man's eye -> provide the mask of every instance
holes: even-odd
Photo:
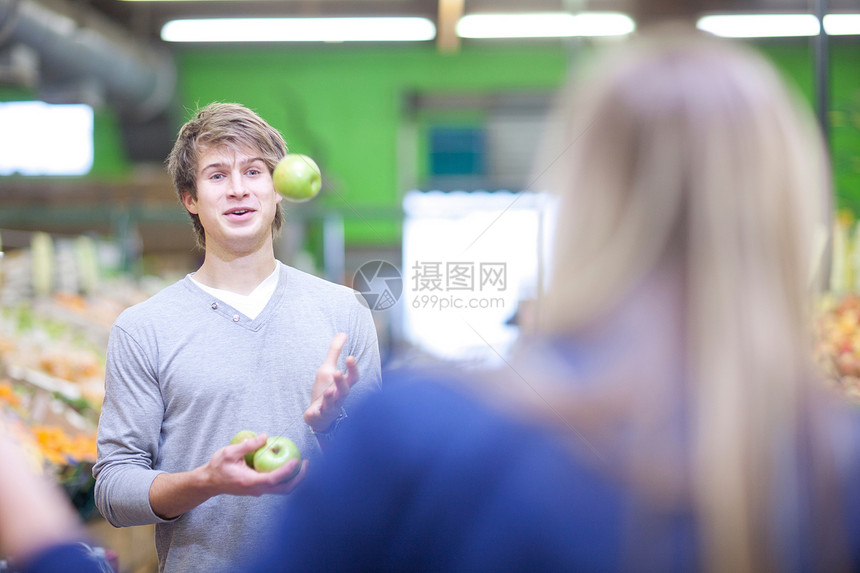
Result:
[[[210,176],[210,179],[215,180],[220,180],[224,178],[224,175],[221,173],[215,173]]]
[[[255,176],[260,174],[261,172],[262,171],[256,168],[252,168],[248,170],[248,174],[252,176]]]

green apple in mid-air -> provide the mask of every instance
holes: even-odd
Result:
[[[257,433],[249,430],[242,430],[235,435],[232,439],[230,443],[232,445],[238,444],[244,442],[245,440],[253,438],[257,436]],[[252,451],[244,456],[246,462],[249,467],[253,467],[253,461],[254,455],[257,451]]]
[[[302,154],[292,153],[284,156],[275,167],[272,176],[275,190],[287,199],[294,202],[304,202],[310,200],[319,193],[321,186],[321,172],[316,163],[309,157]]]
[[[270,472],[282,466],[292,459],[298,459],[301,463],[301,456],[298,448],[294,442],[287,437],[274,436],[267,439],[266,445],[257,450],[254,455],[253,464],[254,469],[260,472]],[[299,464],[291,477],[298,473],[301,464]]]

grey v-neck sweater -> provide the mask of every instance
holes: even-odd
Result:
[[[253,551],[263,539],[268,520],[278,511],[280,496],[217,496],[174,520],[162,520],[153,513],[149,504],[149,488],[157,473],[188,471],[205,463],[216,450],[228,444],[235,433],[244,429],[292,438],[312,466],[320,446],[303,421],[316,371],[324,360],[333,337],[340,331],[349,335],[338,365],[344,370],[347,355],[357,358],[361,378],[346,401],[347,410],[365,394],[380,388],[380,362],[375,329],[370,311],[358,302],[353,291],[281,264],[278,286],[266,307],[253,321],[198,287],[188,276],[149,299],[124,311],[112,328],[108,349],[105,394],[98,430],[98,459],[94,468],[96,504],[104,517],[116,527],[156,523],[156,543],[161,571],[218,571],[238,555]]]

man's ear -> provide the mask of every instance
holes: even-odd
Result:
[[[182,202],[185,207],[189,213],[196,215],[198,214],[197,206],[197,202],[190,191],[182,191],[181,196]]]

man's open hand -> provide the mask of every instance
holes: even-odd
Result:
[[[339,333],[333,340],[329,349],[327,357],[317,372],[312,390],[312,397],[310,405],[304,414],[304,420],[315,432],[322,433],[326,432],[330,427],[339,413],[352,387],[360,379],[356,360],[352,355],[346,358],[346,373],[338,369],[337,362],[348,337],[345,333]]]

